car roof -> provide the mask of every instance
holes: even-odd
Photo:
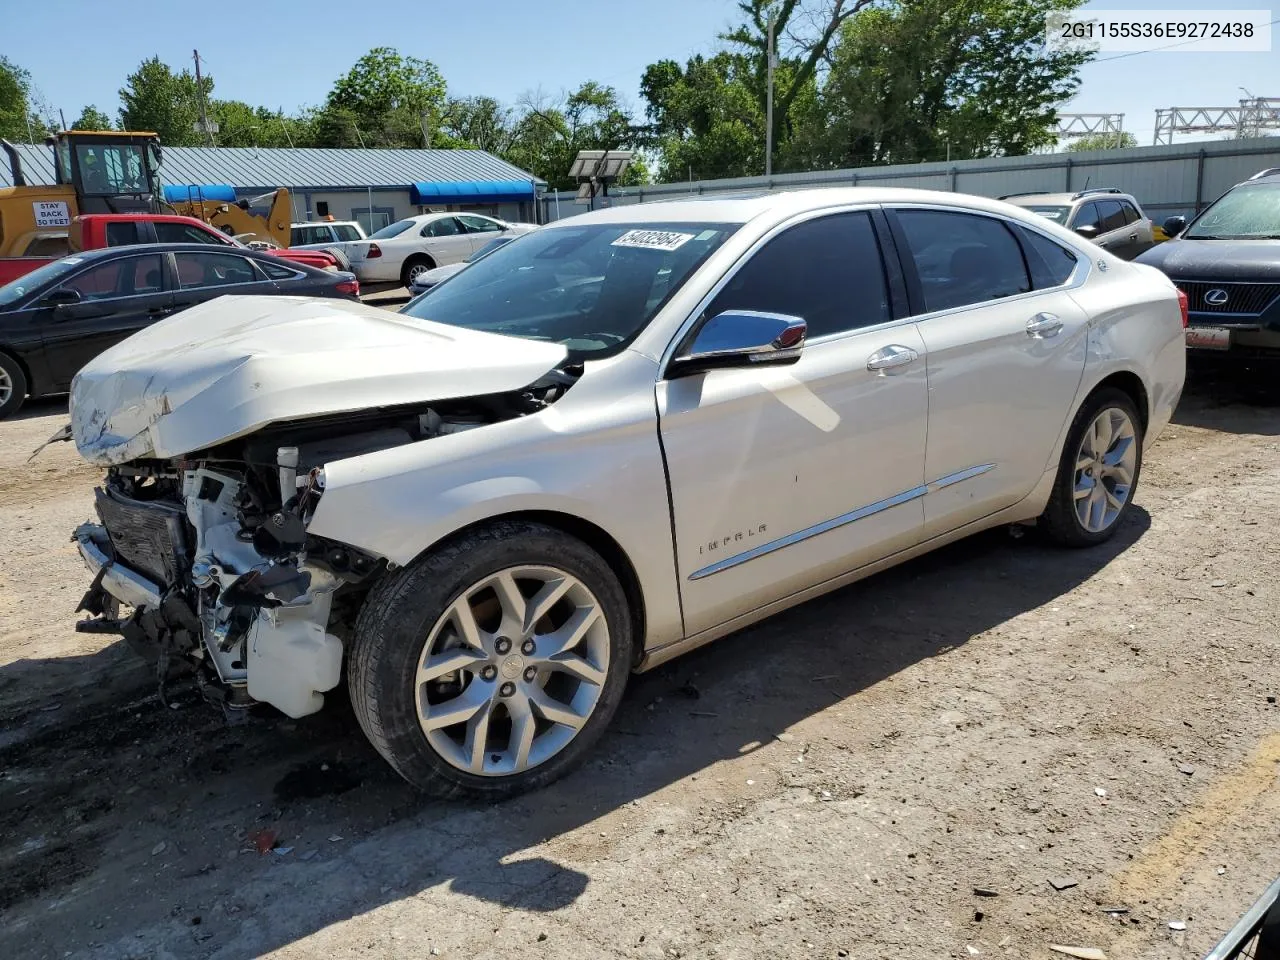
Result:
[[[1005,201],[1019,206],[1029,204],[1050,204],[1068,206],[1079,203],[1101,199],[1124,199],[1133,201],[1134,197],[1130,194],[1108,188],[1096,188],[1067,192],[1021,193],[1006,195]]]
[[[358,225],[358,222],[354,220],[327,220],[325,221],[316,221],[294,222],[290,224],[291,228],[314,226]]]
[[[992,198],[974,195],[913,188],[865,187],[834,187],[752,194],[733,194],[692,197],[618,206],[576,215],[544,225],[544,230],[589,223],[745,223],[760,217],[778,221],[813,210],[856,204],[927,204],[993,213],[1008,214],[1008,205]]]

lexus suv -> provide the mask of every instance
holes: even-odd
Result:
[[[654,203],[595,211],[550,224],[489,254],[395,313],[348,301],[222,297],[151,326],[88,363],[72,383],[70,434],[83,457],[105,471],[95,502],[98,518],[73,532],[89,573],[84,630],[120,633],[143,654],[190,673],[225,705],[267,703],[296,718],[317,711],[345,673],[358,723],[378,751],[406,779],[424,788],[493,799],[547,784],[579,763],[614,715],[629,677],[779,611],[987,527],[1031,522],[1060,544],[1084,548],[1110,539],[1130,512],[1144,454],[1169,420],[1185,380],[1184,316],[1178,290],[1156,270],[1122,261],[1045,218],[991,199],[916,190],[852,188]]]
[[[1280,358],[1280,168],[1271,167],[1232,188],[1187,224],[1183,217],[1169,218],[1164,229],[1174,238],[1141,256],[1140,262],[1161,269],[1188,296],[1189,320],[1187,347],[1200,354],[1253,359]]]
[[[1066,227],[1123,259],[1130,260],[1152,247],[1156,241],[1152,221],[1144,214],[1135,197],[1111,187],[1100,187],[1072,193],[1029,193],[1005,195],[1000,199],[1029,210]]]

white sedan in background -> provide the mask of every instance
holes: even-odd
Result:
[[[536,229],[534,224],[515,224],[484,215],[465,213],[434,213],[415,216],[389,224],[371,235],[367,242],[354,245],[350,268],[362,283],[396,282],[408,286],[423,273],[441,266],[464,262],[480,248],[496,237],[521,235]]]

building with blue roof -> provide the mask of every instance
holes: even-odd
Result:
[[[547,187],[543,180],[487,152],[463,149],[335,149],[227,147],[164,147],[160,175],[166,198],[172,202],[192,196],[220,200],[252,198],[285,186],[291,193],[294,222],[331,218],[359,221],[368,232],[407,216],[434,211],[467,211],[485,213],[515,222],[537,222],[538,200]],[[32,184],[54,184],[52,148],[40,144],[16,144],[27,180]],[[0,186],[12,185],[7,164],[0,163]]]

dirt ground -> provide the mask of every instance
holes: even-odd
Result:
[[[68,537],[89,512],[96,475],[60,443],[27,465],[27,454],[65,421],[65,403],[41,402],[0,430],[0,957],[347,957],[1050,958],[1049,943],[1102,948],[1110,958],[1199,958],[1280,871],[1280,640],[1279,636],[1280,392],[1198,371],[1173,424],[1147,460],[1133,516],[1107,548],[1065,553],[1002,530],[978,537],[799,608],[635,680],[611,732],[586,768],[547,791],[493,808],[425,801],[397,779],[363,741],[341,696],[318,716],[294,723],[267,711],[235,726],[188,694],[162,707],[151,676],[116,639],[74,633],[75,607],[88,582]],[[274,832],[274,851],[256,852],[262,830]]]

